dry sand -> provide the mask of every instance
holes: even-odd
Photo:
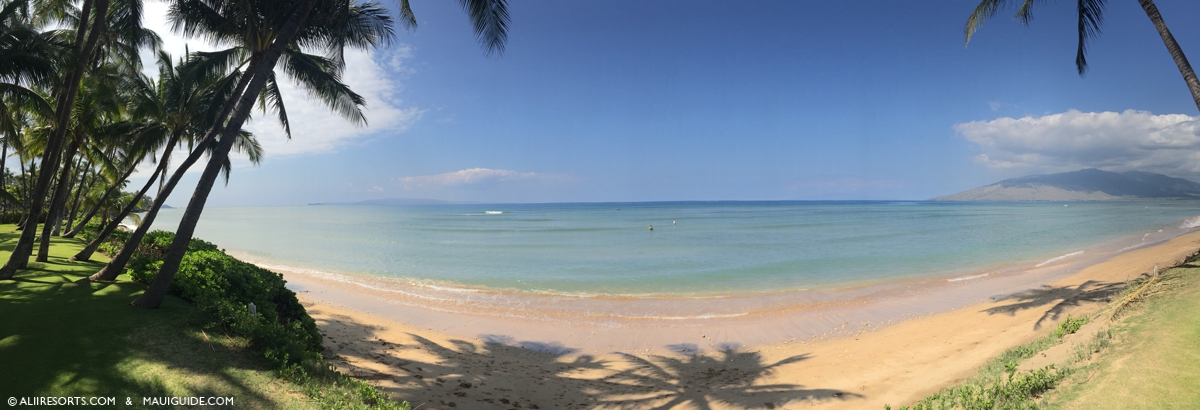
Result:
[[[402,307],[348,308],[346,289],[340,300],[313,282],[301,282],[299,295],[326,338],[327,355],[341,370],[374,383],[419,409],[688,408],[882,408],[884,404],[906,405],[972,376],[978,367],[1007,349],[1047,334],[1066,314],[1093,314],[1127,281],[1148,273],[1155,266],[1172,267],[1200,248],[1200,232],[1193,232],[1157,245],[1123,253],[1047,285],[963,308],[909,320],[883,327],[865,327],[849,336],[824,340],[723,349],[712,342],[717,336],[698,333],[678,342],[678,346],[715,346],[702,354],[684,354],[622,350],[589,354],[560,344],[521,341],[542,340],[549,329],[530,329],[517,324],[504,336],[455,337],[445,330],[465,324],[451,320],[435,331],[432,326],[416,327],[387,318],[382,309],[400,309],[402,314],[427,315],[432,313]]]

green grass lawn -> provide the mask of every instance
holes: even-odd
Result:
[[[170,295],[158,310],[133,309],[129,304],[146,287],[130,282],[123,274],[115,283],[81,284],[74,283],[101,268],[106,260],[98,253],[94,262],[74,262],[67,259],[83,247],[78,240],[54,238],[49,263],[32,262],[12,279],[0,282],[0,401],[12,396],[92,396],[115,397],[122,406],[127,396],[140,405],[142,397],[181,396],[233,396],[236,408],[303,408],[316,407],[295,385],[281,380],[265,361],[246,348],[244,340],[227,336],[220,330],[201,331],[198,316],[190,303]],[[13,225],[0,225],[0,260],[7,260],[19,234]]]
[[[1077,372],[1049,403],[1049,408],[1070,409],[1200,409],[1200,268],[1190,267],[1171,271],[1164,276],[1162,290],[1153,295],[1132,314],[1115,327],[1117,342],[1107,351],[1100,354],[1097,361]]]

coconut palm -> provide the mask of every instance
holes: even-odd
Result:
[[[189,146],[195,145],[200,135],[209,128],[215,116],[213,101],[223,101],[226,97],[228,79],[212,75],[198,75],[192,71],[197,67],[193,62],[184,61],[174,64],[168,54],[160,52],[158,56],[159,75],[157,82],[143,76],[133,84],[134,97],[130,103],[130,115],[142,122],[136,129],[138,143],[158,165],[141,189],[120,213],[82,250],[71,259],[78,260],[88,260],[101,243],[119,226],[120,221],[130,214],[160,176],[165,176],[171,155],[180,141],[185,139]],[[149,229],[163,201],[155,201],[159,207],[151,206],[147,208],[148,213],[139,225],[140,234],[135,233],[128,242],[130,256],[140,242],[141,236]],[[251,162],[257,164],[261,156],[261,149],[247,133],[244,137],[243,148],[249,155]],[[93,280],[113,280],[123,269],[123,265],[118,269],[105,269],[89,278]],[[162,155],[154,159],[153,153],[162,148]],[[166,197],[160,187],[159,198],[165,201]],[[119,253],[115,260],[123,259]]]
[[[83,79],[83,83],[67,126],[66,139],[66,147],[62,155],[62,165],[52,194],[46,222],[42,228],[36,261],[47,262],[51,232],[62,216],[71,186],[72,165],[81,148],[85,150],[93,143],[92,139],[109,133],[110,125],[119,121],[124,102],[127,98],[128,78],[134,74],[123,70],[120,65],[107,64],[99,67]]]
[[[50,186],[52,178],[60,160],[63,143],[66,136],[68,120],[76,99],[86,63],[89,59],[105,23],[109,6],[109,0],[84,0],[70,51],[71,66],[57,90],[53,132],[48,139],[41,163],[42,171],[31,193],[26,218],[27,223],[32,222],[35,226]],[[26,267],[31,253],[34,240],[34,229],[24,229],[8,261],[0,270],[0,279],[10,279],[17,270]]]
[[[89,210],[85,213],[76,226],[63,235],[64,238],[73,238],[80,232],[101,209],[106,202],[124,186],[128,178],[134,173],[144,157],[143,153],[127,152],[133,150],[123,150],[111,149],[106,153],[102,153],[98,155],[100,159],[97,172],[107,184],[107,188],[102,192],[94,193],[97,195],[85,194],[82,205],[86,206],[91,203]]]
[[[1200,109],[1200,82],[1179,45],[1169,30],[1153,0],[1137,0],[1153,24],[1182,75],[1198,109]],[[1088,42],[1100,34],[1100,26],[1102,22],[1106,0],[1077,0],[1078,20],[1078,41],[1076,61],[1077,70],[1082,77],[1088,69],[1086,54]],[[982,0],[969,18],[964,29],[967,43],[985,20],[989,19],[1001,8],[1007,4],[1008,0]],[[1023,0],[1015,16],[1022,23],[1028,25],[1032,19],[1033,6],[1040,1],[1034,0]]]
[[[0,157],[0,170],[4,169],[10,148],[15,148],[20,139],[23,128],[31,122],[31,114],[53,116],[53,109],[43,96],[28,87],[35,85],[49,85],[53,83],[60,46],[49,33],[41,32],[30,24],[28,2],[23,0],[1,3],[0,12],[0,134],[4,135]],[[4,191],[5,181],[0,174],[0,191]]]
[[[341,57],[346,47],[365,49],[389,41],[392,35],[391,20],[375,12],[380,8],[372,3],[358,4],[350,0],[308,0],[286,1],[256,0],[210,0],[203,2],[212,12],[192,13],[182,5],[197,5],[198,1],[181,0],[172,4],[171,13],[176,26],[188,34],[235,42],[253,50],[245,71],[250,78],[235,99],[228,100],[225,108],[232,109],[223,129],[212,129],[209,134],[219,134],[218,147],[203,171],[158,274],[146,292],[131,304],[137,307],[154,308],[161,303],[180,264],[224,159],[233,144],[232,136],[239,131],[263,89],[273,83],[276,63],[288,52],[284,60],[284,71],[309,88],[310,94],[323,100],[336,112],[353,120],[361,117],[362,99],[347,88],[337,86],[344,61]],[[505,0],[459,0],[474,24],[476,35],[488,52],[501,51],[506,38],[508,18]],[[320,59],[300,59],[289,51],[303,48],[324,50],[325,57]],[[401,15],[407,27],[415,27],[415,21],[406,1],[401,1]],[[319,77],[297,78],[298,68],[322,69]],[[315,88],[310,80],[320,80],[323,85]]]

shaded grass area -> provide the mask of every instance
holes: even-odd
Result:
[[[184,396],[233,397],[234,408],[329,408],[364,407],[358,398],[364,385],[350,380],[309,378],[293,383],[274,369],[271,364],[253,351],[246,339],[207,325],[193,304],[169,295],[158,310],[133,309],[128,304],[146,288],[123,275],[111,283],[75,283],[100,269],[107,260],[98,255],[91,263],[67,260],[83,246],[77,240],[54,238],[48,263],[30,262],[30,267],[17,273],[13,280],[0,281],[0,367],[0,397],[85,396],[115,397],[121,406],[128,396],[137,407],[144,397]],[[12,225],[0,225],[0,258],[6,261],[19,235]]]
[[[1130,308],[1127,316],[1111,330],[1117,342],[1090,364],[1082,368],[1066,381],[1057,394],[1048,401],[1046,408],[1070,409],[1200,409],[1200,267],[1188,264],[1168,271],[1146,291],[1138,305]],[[1100,350],[1085,345],[1084,350]]]

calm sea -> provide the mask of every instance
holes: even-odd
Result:
[[[840,202],[700,202],[390,206],[324,206],[207,208],[195,235],[259,262],[365,278],[395,278],[440,286],[571,295],[714,295],[832,288],[902,279],[966,274],[997,266],[1034,264],[1112,243],[1135,244],[1148,233],[1169,237],[1192,229],[1200,210],[1200,201],[1155,201],[1036,203]],[[172,208],[161,213],[155,228],[173,230],[183,210]]]

